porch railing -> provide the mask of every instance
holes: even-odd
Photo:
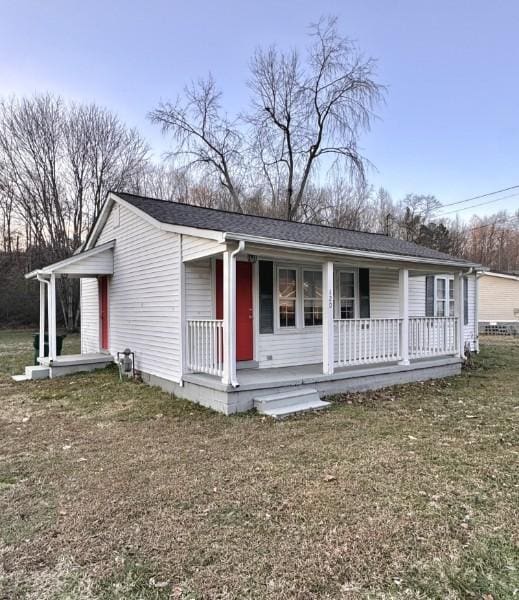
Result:
[[[385,319],[336,319],[334,323],[336,344],[336,358],[335,362],[337,366],[350,366],[362,364],[396,361],[400,359],[400,341],[401,319],[395,318]]]
[[[418,358],[442,355],[455,354],[458,349],[458,321],[457,317],[409,317],[409,358]]]
[[[203,319],[201,320],[187,320],[187,367],[192,371],[206,373],[212,375],[223,376],[223,320],[211,320]]]

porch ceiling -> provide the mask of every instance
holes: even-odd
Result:
[[[114,271],[113,262],[113,249],[115,245],[115,241],[111,241],[86,251],[75,254],[68,258],[31,272],[26,275],[26,279],[32,279],[39,277],[49,278],[52,274],[58,277],[93,277],[101,275],[112,275]]]

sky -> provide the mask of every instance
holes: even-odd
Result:
[[[379,107],[371,131],[364,134],[359,142],[363,153],[375,166],[368,178],[375,187],[384,186],[397,200],[409,193],[432,194],[445,204],[519,184],[519,95],[518,58],[519,3],[515,0],[290,0],[181,1],[171,0],[0,0],[0,96],[27,95],[48,90],[75,101],[94,101],[118,113],[127,124],[139,128],[159,156],[169,145],[146,115],[162,101],[175,98],[190,81],[212,73],[223,92],[223,104],[231,115],[248,107],[248,60],[256,47],[275,44],[284,49],[306,47],[308,26],[322,15],[338,15],[341,32],[355,40],[365,55],[378,59],[378,80],[388,87],[385,104]],[[464,208],[490,199],[498,202],[458,212],[461,218],[519,208],[519,189],[452,208]]]

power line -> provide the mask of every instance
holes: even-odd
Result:
[[[443,208],[456,205],[461,204],[493,195],[504,192],[519,188],[519,185],[514,185],[509,187],[490,192],[462,200],[442,205],[437,210],[443,209]]]
[[[441,218],[447,215],[459,212],[465,210],[470,210],[470,209],[490,204],[498,202],[502,200],[508,199],[510,198],[519,196],[519,192],[511,194],[495,199],[466,207],[461,208],[438,215],[434,218]]]
[[[519,216],[516,216],[509,219],[507,219],[503,221],[496,220],[496,221],[471,228],[467,231],[469,232],[496,225],[506,225],[504,224],[513,225],[519,224]]]

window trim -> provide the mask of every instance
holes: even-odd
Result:
[[[321,311],[324,316],[323,282],[322,268],[314,268],[307,266],[301,266],[301,301],[300,305],[301,315],[301,322],[302,328],[313,329],[322,327],[322,324],[306,325],[305,320],[305,316],[304,303],[305,299],[304,292],[304,276],[305,272],[320,273],[321,277],[321,302],[322,306]],[[309,299],[317,299],[317,297]]]
[[[450,299],[450,289],[454,289],[454,279],[448,276],[435,276],[434,285],[434,317],[442,318],[438,314],[437,305],[440,301],[444,303],[444,313],[443,318],[450,317],[455,317],[455,298]],[[438,283],[439,279],[445,281],[445,298],[438,298]],[[450,310],[451,304],[453,308],[452,315]]]
[[[301,292],[300,288],[301,284],[300,269],[298,265],[294,265],[278,263],[275,263],[275,309],[276,313],[275,322],[274,333],[292,332],[300,328],[300,312],[299,307]],[[296,275],[296,286],[295,309],[295,326],[281,326],[280,321],[280,315],[279,311],[280,305],[279,301],[280,297],[279,284],[279,271],[284,269],[295,271]]]
[[[340,281],[341,273],[346,273],[353,274],[354,288],[354,314],[353,319],[347,319],[350,320],[359,319],[360,309],[359,284],[358,268],[351,267],[353,268],[340,268],[335,270],[334,277],[334,319],[341,319],[340,306],[340,302],[341,298],[340,293]]]

